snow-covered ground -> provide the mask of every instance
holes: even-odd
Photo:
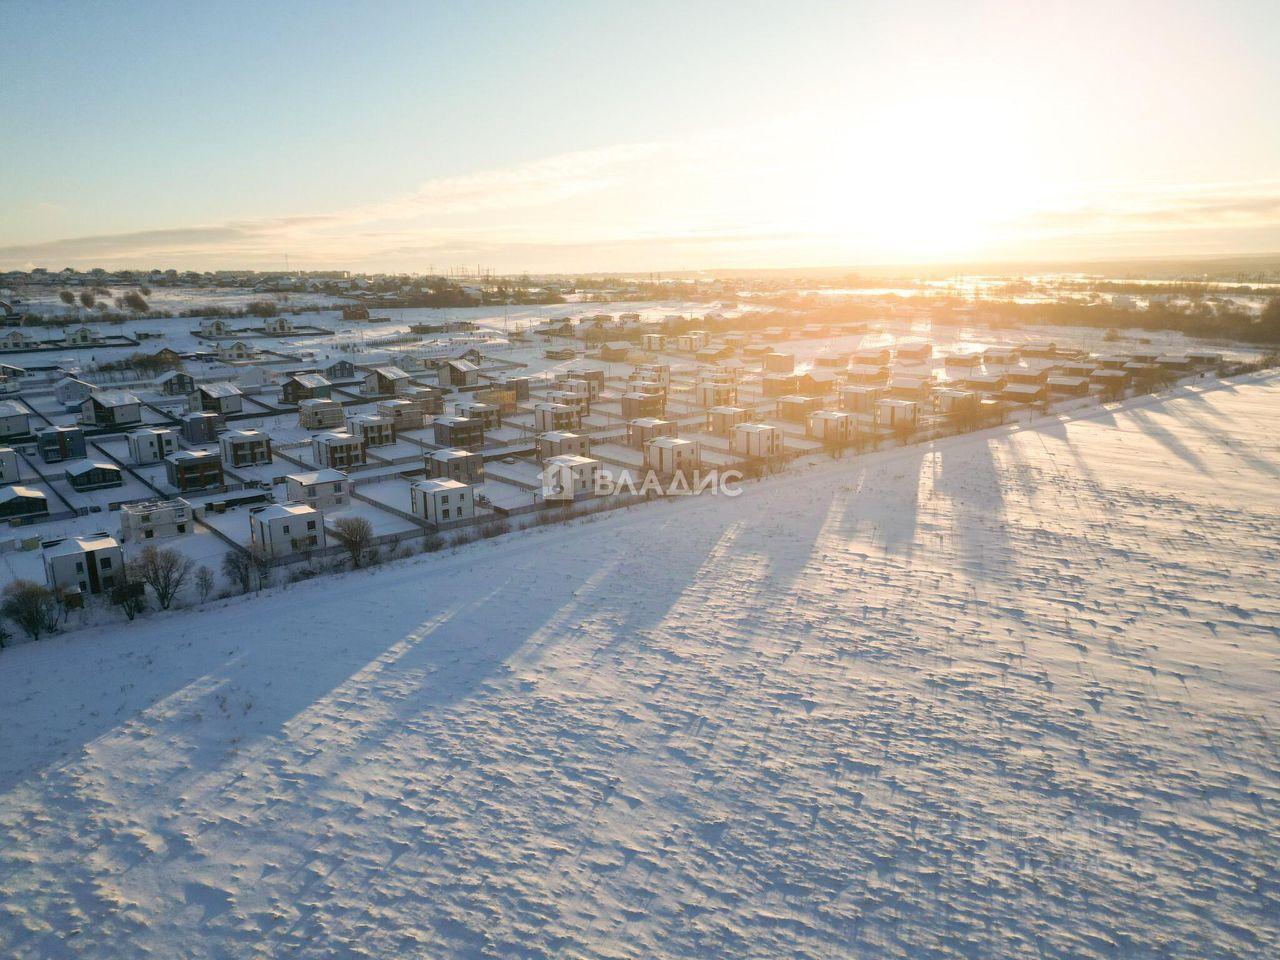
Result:
[[[540,529],[375,570],[295,585],[272,594],[15,647],[0,653],[0,955],[27,958],[90,957],[1265,957],[1280,951],[1280,765],[1275,731],[1280,720],[1280,374],[1088,410],[1079,416],[799,469],[727,497],[656,503],[577,525]]]

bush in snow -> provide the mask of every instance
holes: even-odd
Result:
[[[42,585],[26,580],[14,580],[4,588],[0,612],[10,619],[32,640],[39,640],[41,636],[56,629],[60,614],[59,602],[53,591]]]

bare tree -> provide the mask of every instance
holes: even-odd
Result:
[[[222,561],[222,572],[229,581],[240,586],[242,592],[248,592],[252,584],[253,570],[252,561],[248,554],[240,550],[232,550],[224,554]]]
[[[131,579],[140,580],[151,588],[161,609],[167,610],[195,570],[195,561],[180,551],[171,548],[161,549],[148,545],[131,565]]]
[[[14,580],[4,588],[0,612],[9,618],[34,641],[57,628],[60,614],[58,600],[53,591],[42,585],[26,580]]]
[[[195,571],[194,582],[199,595],[200,604],[206,602],[213,590],[216,584],[214,572],[208,566],[201,566]]]
[[[140,581],[127,581],[113,588],[110,597],[112,603],[120,607],[130,621],[134,620],[137,614],[146,609],[146,584]]]
[[[373,527],[367,519],[358,517],[345,517],[336,521],[333,528],[333,536],[350,555],[353,567],[360,568],[364,563],[367,554],[373,543]]]

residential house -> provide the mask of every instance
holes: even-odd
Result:
[[[438,373],[439,383],[442,388],[452,389],[475,386],[478,382],[479,371],[477,366],[469,361],[461,359],[452,359],[444,362],[439,368]]]
[[[689,480],[700,469],[700,444],[696,441],[669,435],[653,437],[644,443],[645,466],[659,476],[671,476],[680,475]]]
[[[887,397],[876,401],[877,425],[882,433],[912,433],[918,426],[919,405],[915,400]]]
[[[298,404],[298,423],[305,430],[327,430],[340,427],[344,420],[344,409],[341,403],[332,399],[315,398],[301,400]]]
[[[71,377],[65,377],[56,383],[53,390],[55,398],[64,409],[79,408],[84,401],[89,398],[96,388],[93,384]]]
[[[24,406],[14,401],[2,401],[0,405],[0,438],[23,437],[31,434],[29,422],[30,413]]]
[[[262,332],[269,336],[277,336],[286,335],[294,333],[294,324],[292,318],[281,315],[267,318],[263,322]]]
[[[812,397],[823,397],[834,393],[840,384],[840,376],[834,371],[815,368],[797,376],[797,391],[800,395]]]
[[[162,393],[168,396],[186,396],[195,390],[195,382],[193,377],[184,371],[176,370],[169,370],[156,379],[156,384],[160,389]]]
[[[198,385],[193,392],[188,395],[188,410],[192,412],[206,411],[216,413],[225,416],[242,412],[243,406],[243,394],[239,387],[229,382],[217,382]]]
[[[560,431],[571,431],[579,428],[581,423],[581,416],[575,408],[566,404],[550,402],[540,402],[533,405],[534,429],[540,433]]]
[[[887,386],[891,373],[890,367],[886,365],[872,364],[851,364],[846,373],[846,379],[849,384],[855,385],[878,386]]]
[[[895,362],[907,364],[917,364],[929,362],[933,355],[933,344],[927,340],[912,339],[900,341],[895,348],[894,354]]]
[[[794,354],[774,351],[762,355],[762,369],[767,372],[775,373],[790,374],[794,372],[795,362]]]
[[[317,509],[333,506],[345,506],[350,500],[350,482],[346,474],[338,470],[327,468],[311,472],[286,475],[285,480],[286,499],[291,502],[304,503]]]
[[[280,557],[325,548],[327,542],[322,513],[306,503],[275,503],[251,508],[249,515],[251,548],[271,557]]]
[[[233,332],[228,320],[218,317],[201,319],[198,329],[199,336],[210,338],[219,338],[227,336]]]
[[[217,348],[217,356],[219,360],[226,362],[236,362],[249,360],[257,356],[257,351],[253,346],[245,341],[236,339],[225,343],[220,343]]]
[[[773,373],[765,373],[761,379],[762,394],[766,397],[776,397],[797,394],[799,389],[799,379],[795,374]]]
[[[1010,382],[1001,393],[1000,399],[1011,403],[1030,404],[1042,402],[1047,399],[1048,392],[1047,377],[1045,383]]]
[[[781,431],[773,425],[754,423],[739,423],[732,428],[729,435],[731,452],[750,459],[765,459],[782,454],[783,448]]]
[[[939,414],[955,419],[972,418],[978,413],[980,397],[978,393],[967,390],[952,388],[941,388],[934,391],[932,397],[935,409]]]
[[[181,494],[223,486],[223,467],[219,454],[203,450],[183,450],[169,455],[165,460],[168,485]]]
[[[232,429],[221,434],[218,441],[223,464],[233,468],[239,468],[273,463],[271,438],[265,433],[256,429]]]
[[[634,344],[627,341],[612,341],[601,344],[600,359],[607,362],[621,362],[626,360],[634,348]]]
[[[1090,381],[1088,377],[1080,376],[1049,376],[1046,383],[1050,397],[1074,397],[1087,396],[1090,388]]]
[[[41,518],[49,514],[46,495],[38,489],[14,484],[0,489],[0,521],[17,522]]]
[[[665,395],[658,393],[648,393],[636,391],[624,393],[621,399],[621,411],[623,419],[630,420],[652,417],[662,417],[665,412]]]
[[[18,453],[12,447],[0,447],[0,484],[12,484],[21,481],[21,463]]]
[[[76,347],[89,346],[99,341],[99,337],[89,326],[79,325],[68,330],[64,337],[64,345],[68,347]]]
[[[647,442],[658,437],[678,437],[678,423],[655,417],[640,417],[628,422],[627,430],[628,444],[638,449],[643,450]]]
[[[476,484],[482,483],[484,479],[484,458],[480,453],[459,449],[443,449],[432,451],[425,456],[425,464],[429,477],[453,479],[463,483]]]
[[[449,478],[435,478],[418,481],[411,484],[411,512],[433,524],[449,523],[475,516],[475,494],[471,485]]]
[[[806,422],[810,413],[822,408],[822,400],[818,397],[809,397],[797,395],[788,395],[777,398],[777,415],[779,419],[799,423]]]
[[[314,399],[328,399],[331,395],[331,382],[322,375],[317,373],[303,373],[290,376],[281,386],[281,397],[283,402],[289,404],[297,404],[303,400]]]
[[[931,379],[927,377],[917,377],[895,374],[889,384],[888,395],[893,398],[913,401],[919,404],[927,401],[931,393],[933,384]]]
[[[731,382],[720,382],[705,380],[698,383],[695,388],[696,402],[702,407],[711,407],[731,405],[737,401],[737,386]]]
[[[666,337],[661,334],[652,333],[642,335],[640,341],[642,350],[649,352],[663,352],[666,348]]]
[[[84,537],[72,537],[42,542],[42,555],[47,583],[50,587],[63,593],[98,594],[107,593],[117,585],[123,583],[124,571],[123,553],[116,539],[103,532]]]
[[[371,447],[392,445],[396,443],[397,437],[395,423],[391,417],[371,414],[360,414],[347,417],[346,424],[348,433],[360,439],[367,448]]]
[[[393,396],[406,391],[412,384],[409,374],[395,366],[383,365],[367,369],[359,391],[366,396]]]
[[[83,424],[105,428],[116,428],[141,423],[141,402],[134,394],[122,390],[101,390],[91,394],[81,405],[79,419]]]
[[[538,435],[536,441],[536,454],[538,460],[543,461],[551,457],[564,455],[585,456],[590,455],[590,438],[586,436],[567,431],[552,431]]]
[[[320,434],[312,439],[312,460],[318,467],[344,470],[365,464],[367,459],[364,442],[358,437],[344,431],[335,430]]]
[[[38,454],[45,463],[53,463],[86,457],[86,443],[83,429],[77,426],[55,425],[38,429],[35,434]]]
[[[168,455],[179,450],[177,431],[171,428],[153,427],[143,427],[130,433],[127,438],[128,447],[131,461],[135,464],[142,465],[162,462]]]
[[[181,419],[180,431],[183,438],[188,443],[196,445],[214,442],[218,434],[225,426],[225,420],[220,414],[209,411],[186,413]]]
[[[356,376],[356,368],[352,361],[344,359],[339,359],[332,363],[324,369],[323,374],[332,382],[353,380]]]
[[[847,411],[815,410],[808,414],[806,426],[806,436],[823,443],[837,445],[849,442],[853,434],[853,418]]]
[[[574,500],[594,495],[596,487],[596,479],[602,468],[600,462],[589,457],[566,455],[547,458],[544,462],[542,470],[544,493],[547,499],[559,501]]]
[[[747,422],[751,417],[750,410],[733,406],[719,406],[708,409],[705,429],[712,434],[727,437],[731,434],[733,428],[739,424]]]
[[[154,500],[122,505],[120,509],[121,531],[121,540],[126,543],[169,538],[186,534],[192,529],[193,517],[190,504],[181,497],[167,500]]]
[[[465,448],[478,447],[484,445],[484,424],[479,420],[466,417],[447,416],[436,418],[433,424],[434,441],[437,446]]]
[[[29,350],[39,346],[38,340],[17,329],[8,329],[0,337],[0,350],[16,351]]]
[[[486,431],[500,429],[502,425],[502,418],[501,409],[496,405],[477,399],[467,398],[458,400],[453,403],[455,415],[466,418],[479,420]]]
[[[865,365],[877,367],[886,367],[891,363],[892,353],[890,347],[880,347],[860,348],[853,353],[853,363],[857,365]]]

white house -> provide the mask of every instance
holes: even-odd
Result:
[[[420,480],[411,485],[411,512],[433,524],[438,524],[473,517],[475,513],[474,490],[469,484],[446,478]]]
[[[343,506],[349,502],[350,485],[347,475],[339,470],[323,469],[314,472],[286,475],[285,480],[286,496],[288,501],[304,503],[317,509],[329,506]]]
[[[257,352],[251,345],[242,340],[233,340],[227,343],[218,344],[217,355],[220,360],[227,361],[239,361],[251,359],[256,356]]]
[[[166,457],[179,449],[177,431],[171,428],[153,427],[144,427],[129,433],[127,440],[131,461],[139,465],[163,462]]]
[[[547,500],[572,500],[594,494],[597,476],[602,469],[599,461],[588,457],[565,455],[548,458],[545,462],[542,473],[544,495]]]
[[[73,537],[47,541],[42,544],[42,553],[46,579],[50,587],[69,592],[96,594],[107,592],[123,581],[124,562],[123,553],[116,539],[103,532],[83,537]]]
[[[303,503],[277,503],[250,509],[249,517],[251,546],[271,557],[279,557],[316,549],[323,549],[327,544],[322,513],[314,508]]]
[[[266,318],[262,328],[264,333],[270,335],[279,335],[290,334],[294,332],[294,325],[291,317],[281,316]]]
[[[184,535],[192,529],[192,512],[190,504],[181,497],[168,500],[155,500],[122,505],[120,510],[121,538],[123,542],[138,542]]]
[[[876,410],[878,425],[882,432],[912,431],[917,427],[919,405],[916,401],[896,398],[881,398],[876,403]]]
[[[783,451],[781,431],[773,425],[754,423],[739,423],[732,428],[729,435],[731,452],[749,458],[767,458],[775,456]]]

